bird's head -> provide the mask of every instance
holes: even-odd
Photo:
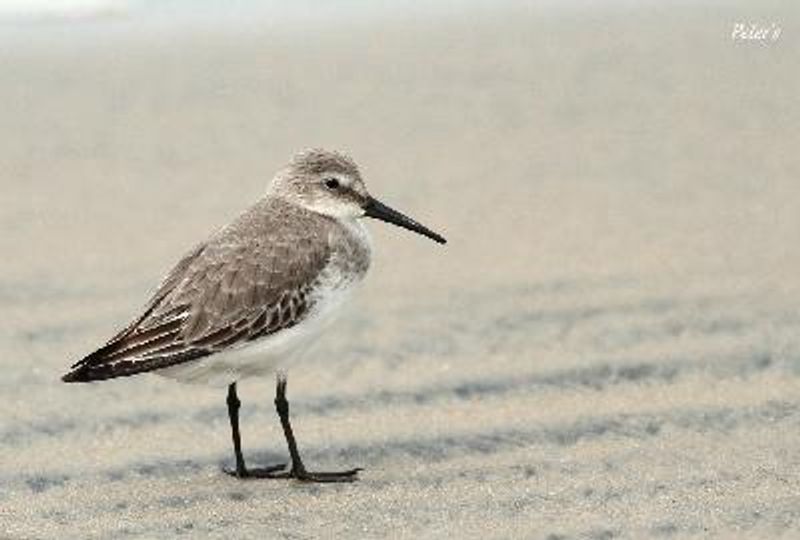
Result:
[[[338,152],[318,149],[310,149],[296,154],[288,165],[276,175],[271,186],[272,192],[283,199],[312,211],[338,219],[355,219],[366,216],[388,222],[428,237],[440,243],[446,243],[445,239],[412,219],[378,201],[369,194],[356,164],[350,157]]]

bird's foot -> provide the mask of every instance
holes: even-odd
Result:
[[[305,470],[305,468],[293,468],[286,470],[286,463],[273,466],[253,469],[245,468],[241,470],[224,468],[223,471],[227,474],[236,478],[244,480],[251,479],[294,479],[301,482],[314,483],[332,483],[353,482],[359,479],[357,475],[363,468],[356,468],[344,471],[328,472],[313,472]]]
[[[275,474],[285,469],[287,465],[285,463],[272,466],[257,468],[235,468],[237,469],[222,468],[225,473],[238,479],[252,479],[273,478]]]
[[[356,468],[344,471],[330,472],[313,472],[305,470],[305,468],[293,468],[288,471],[271,474],[269,478],[284,479],[294,479],[301,482],[314,483],[332,483],[353,482],[358,480],[358,473],[363,468]]]

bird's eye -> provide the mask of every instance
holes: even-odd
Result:
[[[336,189],[340,187],[340,184],[338,179],[334,178],[329,178],[324,181],[325,186],[329,189]]]

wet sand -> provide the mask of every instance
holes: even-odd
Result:
[[[310,31],[260,18],[240,32],[228,24],[172,31],[161,23],[134,29],[125,19],[85,23],[81,33],[47,24],[0,35],[0,253],[0,368],[0,538],[112,537],[307,538],[317,537],[644,538],[794,538],[800,533],[800,275],[797,131],[800,119],[796,6],[777,2],[734,7],[482,8],[319,24]],[[360,163],[372,193],[445,234],[445,247],[378,223],[371,225],[377,251],[370,277],[340,322],[288,376],[295,428],[310,467],[365,467],[360,482],[340,487],[235,481],[219,471],[232,462],[224,396],[217,390],[182,385],[151,375],[84,386],[60,384],[64,370],[128,321],[179,255],[257,198],[273,172],[296,150],[310,145],[345,149]],[[272,406],[273,380],[241,383],[245,453],[253,465],[287,459]],[[771,46],[730,41],[731,27],[738,20],[778,20],[786,30]]]

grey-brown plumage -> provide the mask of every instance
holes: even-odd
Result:
[[[334,288],[363,277],[369,265],[369,248],[362,239],[333,217],[293,204],[284,197],[268,195],[225,228],[189,252],[168,275],[145,307],[144,313],[102,347],[77,363],[63,379],[68,382],[99,380],[155,370],[194,360],[261,339],[301,323],[320,299],[315,290],[322,285]],[[295,159],[284,174],[294,182],[302,174],[331,173],[358,174],[352,162],[341,156],[336,159],[314,153],[309,160]]]
[[[282,465],[258,469],[247,468],[242,454],[236,382],[239,378],[274,370],[312,339],[365,274],[370,264],[370,242],[360,218],[366,216],[390,222],[444,243],[444,239],[413,220],[373,199],[367,192],[357,168],[351,159],[334,151],[310,150],[299,154],[275,176],[265,196],[228,226],[194,248],[172,269],[147,304],[142,314],[101,348],[82,359],[62,379],[67,382],[88,382],[154,371],[188,381],[223,382],[228,385],[227,402],[236,466],[230,473],[239,478],[293,478],[304,481],[325,482],[353,481],[359,469],[336,472],[307,472],[301,459],[290,423],[285,375],[278,376],[275,403],[293,465],[287,472]]]

